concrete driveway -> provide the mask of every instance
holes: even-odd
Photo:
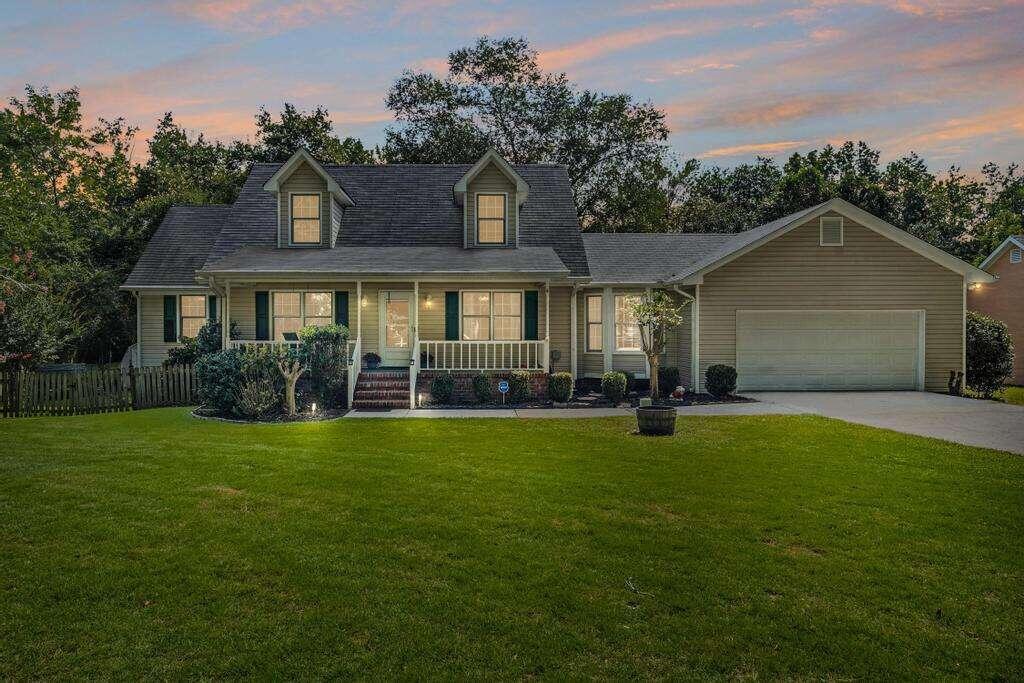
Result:
[[[852,422],[913,434],[938,438],[963,444],[997,449],[1024,454],[1024,407],[923,392],[753,392],[745,394],[763,402],[775,404]]]

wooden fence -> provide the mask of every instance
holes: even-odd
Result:
[[[196,403],[197,384],[192,366],[132,368],[127,371],[115,366],[88,370],[84,372],[0,372],[0,417],[21,417],[51,415],[65,415],[121,411],[164,406],[192,405]]]

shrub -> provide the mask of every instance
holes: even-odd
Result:
[[[444,373],[436,376],[431,383],[431,396],[434,403],[441,404],[450,404],[452,400],[455,388],[454,377],[449,373]]]
[[[193,365],[201,356],[222,351],[222,325],[220,321],[212,320],[205,323],[200,329],[195,338],[183,337],[181,341],[181,346],[168,349],[168,357],[164,362],[164,366],[181,365]],[[238,336],[236,323],[231,323],[231,338],[234,339]]]
[[[658,385],[660,393],[664,395],[670,395],[680,383],[680,371],[678,367],[668,366],[670,367],[659,367],[658,372]]]
[[[341,403],[347,375],[348,358],[347,353],[349,331],[345,326],[333,324],[320,327],[308,326],[301,329],[299,335],[301,343],[300,349],[304,364],[308,369],[310,384],[313,393],[324,407],[333,407]]]
[[[626,383],[625,394],[627,395],[633,392],[636,388],[636,376],[634,372],[630,371],[623,371],[622,375],[624,375],[626,379]]]
[[[252,377],[245,376],[237,393],[237,399],[234,412],[241,417],[251,420],[257,420],[268,415],[276,410],[280,405],[280,393],[275,390],[274,383],[268,378],[257,375]]]
[[[491,401],[493,397],[492,391],[491,378],[483,372],[474,376],[472,382],[472,388],[476,398],[479,403],[487,403]]]
[[[200,356],[195,365],[198,397],[203,405],[221,414],[228,415],[234,413],[239,391],[243,377],[243,353],[236,348]]]
[[[511,403],[515,404],[524,402],[532,398],[531,373],[524,370],[515,370],[510,373],[508,398]]]
[[[708,366],[705,378],[705,386],[709,394],[717,398],[722,398],[735,392],[737,384],[737,373],[735,367],[719,364]]]
[[[969,311],[967,315],[966,345],[967,365],[967,380],[968,387],[987,399],[998,391],[1012,374],[1013,368],[1014,348],[1013,341],[1004,323],[978,313]]]
[[[617,371],[610,371],[603,374],[601,381],[601,388],[603,395],[607,398],[614,404],[621,402],[626,392],[627,378],[624,373]]]
[[[573,387],[573,378],[571,374],[567,372],[558,372],[549,376],[548,381],[548,394],[552,401],[559,403],[566,403],[571,396]]]

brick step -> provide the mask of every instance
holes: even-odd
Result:
[[[401,401],[392,399],[388,400],[377,400],[355,399],[353,402],[353,409],[403,409],[409,407],[408,399],[407,397]]]
[[[369,380],[403,380],[408,381],[409,377],[409,371],[400,370],[398,371],[386,371],[360,372],[358,378],[360,381]]]
[[[409,394],[408,388],[402,389],[372,390],[357,388],[354,394],[355,400],[403,400],[407,402]]]
[[[370,381],[357,381],[356,385],[356,389],[388,390],[393,389],[397,390],[401,389],[406,391],[410,388],[408,380],[403,382],[394,380],[382,381],[368,380]]]

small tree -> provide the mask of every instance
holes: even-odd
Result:
[[[277,359],[277,365],[285,384],[286,411],[288,416],[293,417],[297,414],[296,401],[296,385],[300,376],[307,369],[296,350],[289,348]]]
[[[650,393],[652,400],[658,400],[660,396],[658,376],[660,357],[665,351],[668,330],[677,326],[682,322],[682,310],[686,304],[678,305],[668,294],[661,290],[656,290],[642,295],[632,307],[632,311],[640,330],[642,348],[648,360],[650,369]]]

